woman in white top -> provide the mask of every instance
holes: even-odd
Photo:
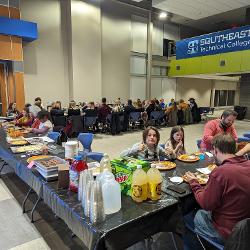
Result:
[[[184,145],[184,131],[182,127],[180,126],[176,126],[172,128],[170,135],[170,137],[167,141],[165,145],[165,149],[172,159],[176,159],[179,156],[186,153]]]
[[[53,125],[50,120],[50,113],[46,111],[40,111],[37,116],[40,121],[39,128],[33,128],[27,129],[31,132],[36,134],[47,135],[49,131],[50,132],[53,131]]]

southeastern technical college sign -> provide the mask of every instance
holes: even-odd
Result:
[[[201,56],[217,54],[236,51],[246,50],[250,50],[250,24],[249,26],[245,26],[228,30],[221,31],[208,34],[196,37],[186,39],[176,42],[176,60],[181,59]]]

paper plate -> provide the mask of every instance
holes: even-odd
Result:
[[[182,183],[183,182],[183,178],[182,177],[174,176],[176,177],[171,177],[170,180],[171,182],[176,183]]]

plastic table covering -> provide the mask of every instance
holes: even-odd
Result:
[[[122,207],[120,211],[111,215],[107,215],[105,221],[102,223],[94,225],[90,223],[89,219],[84,216],[81,204],[77,199],[77,194],[66,190],[57,190],[57,183],[54,182],[44,184],[43,191],[43,198],[45,203],[52,209],[55,214],[64,220],[73,233],[79,237],[89,249],[123,249],[128,247],[139,241],[159,232],[173,232],[181,236],[184,232],[184,227],[181,210],[177,199],[169,195],[163,194],[161,200],[157,201],[149,201],[141,203],[137,203],[127,196],[122,196]]]

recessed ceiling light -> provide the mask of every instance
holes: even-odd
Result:
[[[159,15],[160,20],[161,19],[163,19],[167,18],[168,14],[165,12],[161,12]]]

